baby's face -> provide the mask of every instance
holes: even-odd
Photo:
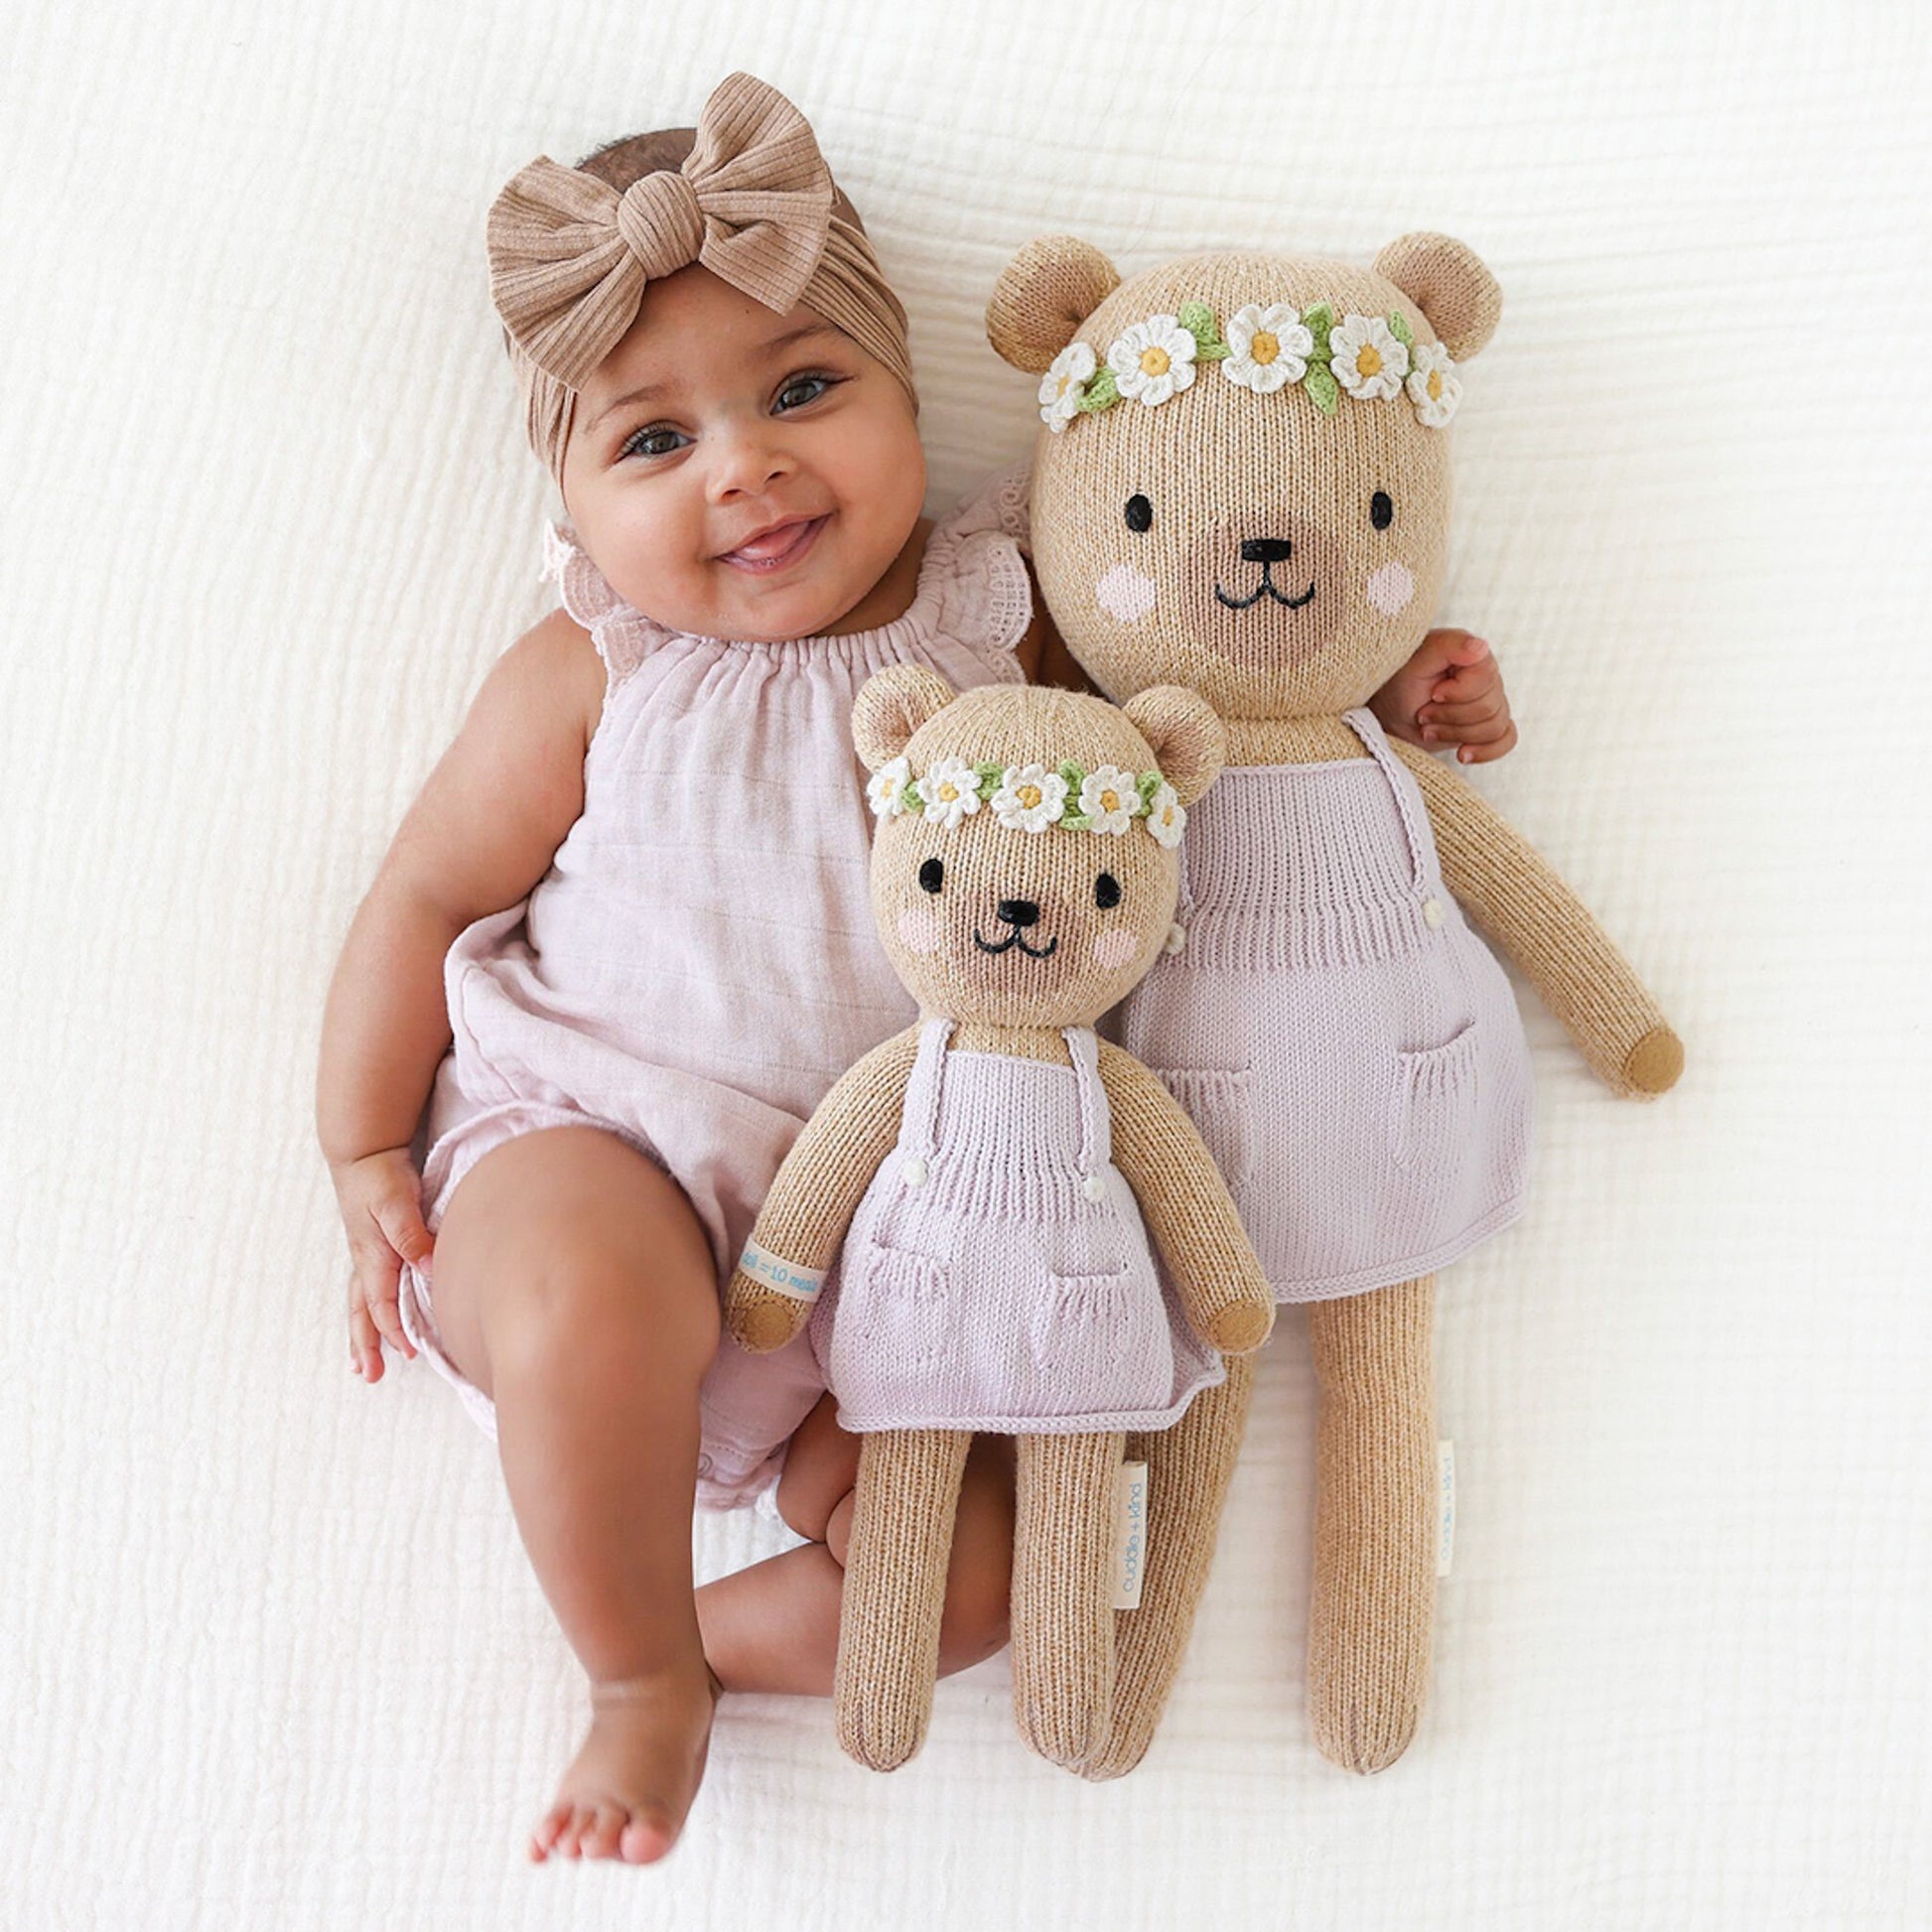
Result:
[[[924,465],[910,403],[893,374],[803,305],[781,317],[695,265],[648,284],[636,322],[579,392],[562,481],[565,502],[581,543],[613,588],[633,608],[669,626],[697,634],[765,641],[799,638],[832,628],[884,578],[918,521],[925,487]]]

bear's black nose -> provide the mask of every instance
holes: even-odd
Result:
[[[1035,902],[1014,899],[999,901],[998,912],[1001,919],[1018,928],[1025,928],[1036,922],[1039,916],[1039,908]]]
[[[1270,564],[1287,561],[1292,555],[1293,543],[1286,539],[1253,538],[1242,541],[1239,555],[1243,561]]]

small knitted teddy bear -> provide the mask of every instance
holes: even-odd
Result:
[[[1006,360],[1044,377],[1031,507],[1034,562],[1054,622],[1089,676],[1118,702],[1151,685],[1182,684],[1206,696],[1226,724],[1229,768],[1189,825],[1178,912],[1184,943],[1159,962],[1122,1011],[1119,1037],[1183,1100],[1222,1167],[1278,1299],[1307,1302],[1321,1403],[1309,1668],[1311,1729],[1326,1755],[1361,1772],[1392,1763],[1413,1736],[1426,1683],[1434,1612],[1438,1484],[1432,1349],[1434,1274],[1521,1211],[1531,1103],[1527,1047],[1505,974],[1462,919],[1463,907],[1514,958],[1614,1093],[1653,1097],[1679,1077],[1683,1049],[1651,997],[1576,896],[1471,788],[1438,760],[1384,736],[1365,702],[1418,644],[1436,606],[1449,534],[1449,423],[1462,392],[1457,366],[1485,345],[1501,310],[1496,281],[1466,246],[1441,234],[1411,234],[1384,248],[1371,271],[1334,260],[1228,252],[1175,261],[1125,282],[1097,249],[1069,237],[1033,242],[1004,271],[988,311],[989,337]],[[1217,1408],[1240,1402],[1244,1364],[1145,1451],[1156,1475],[1179,1461],[1216,1494],[1234,1440]],[[1127,1769],[1147,1740],[1118,1725],[1089,1775]],[[1173,1546],[1164,1508],[1187,1517],[1186,1478],[1159,1484],[1153,1532]]]
[[[898,665],[861,689],[853,725],[878,822],[872,861],[873,910],[893,963],[923,1018],[851,1068],[816,1110],[778,1172],[726,1297],[729,1332],[754,1352],[783,1346],[807,1321],[844,1427],[864,1435],[847,1563],[835,1694],[840,1740],[863,1763],[890,1770],[918,1750],[928,1723],[960,1471],[975,1431],[1019,1438],[1012,1623],[1015,1715],[1035,1750],[1075,1769],[1101,1750],[1116,1720],[1150,1734],[1186,1637],[1199,1585],[1156,1545],[1149,1553],[1140,1608],[1122,1614],[1147,1667],[1115,1677],[1114,1527],[1125,1432],[1165,1429],[1224,1373],[1217,1350],[1252,1351],[1270,1331],[1274,1304],[1212,1159],[1167,1087],[1092,1026],[1146,972],[1172,934],[1181,824],[1222,763],[1222,726],[1207,702],[1180,689],[1144,689],[1124,712],[1090,696],[1001,684],[958,694],[928,668]],[[1205,1562],[1223,1490],[1194,1483],[1185,1558]]]

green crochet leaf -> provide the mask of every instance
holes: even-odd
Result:
[[[1057,767],[1058,773],[1067,784],[1070,795],[1076,799],[1087,775],[1085,769],[1075,761],[1065,759]]]
[[[1327,361],[1331,355],[1329,337],[1334,321],[1332,307],[1324,302],[1310,307],[1303,315],[1303,322],[1311,331],[1314,345],[1311,360]]]
[[[1413,347],[1414,342],[1413,332],[1405,317],[1399,312],[1392,311],[1387,318],[1391,334],[1407,347]]]
[[[1333,415],[1338,405],[1339,387],[1329,367],[1324,363],[1318,364],[1311,362],[1304,378],[1303,386],[1319,411],[1325,415]]]
[[[1221,337],[1212,310],[1205,304],[1196,301],[1182,304],[1177,311],[1177,321],[1194,337],[1197,346],[1197,361],[1222,359],[1231,353],[1230,347]]]
[[[1003,763],[990,761],[976,763],[974,769],[981,779],[983,792],[989,797],[992,790],[997,788],[1003,779],[1006,767]]]
[[[905,809],[911,812],[922,812],[924,808],[924,801],[919,792],[917,781],[909,781],[900,787],[899,798]]]
[[[1120,394],[1114,372],[1110,366],[1103,366],[1089,384],[1079,404],[1079,410],[1084,413],[1095,413],[1108,407],[1120,400]]]
[[[1063,813],[1057,824],[1066,829],[1081,830],[1091,829],[1092,819],[1079,813]]]
[[[1143,772],[1137,780],[1138,806],[1135,815],[1145,815],[1151,811],[1153,798],[1163,782],[1162,776],[1158,770]]]

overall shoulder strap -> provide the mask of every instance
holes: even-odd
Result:
[[[1372,712],[1365,707],[1345,712],[1344,717],[1382,772],[1392,792],[1411,857],[1413,884],[1419,895],[1433,890],[1435,844],[1419,785],[1389,746],[1385,733]]]
[[[1091,1028],[1065,1028],[1062,1035],[1068,1044],[1076,1080],[1080,1141],[1077,1158],[1081,1173],[1088,1174],[1096,1173],[1111,1160],[1111,1119],[1105,1088],[1098,1069],[1098,1040]]]
[[[930,1158],[936,1148],[938,1115],[943,1086],[943,1068],[947,1044],[955,1023],[949,1018],[934,1018],[921,1025],[916,1058],[905,1094],[899,1145],[907,1155]]]

